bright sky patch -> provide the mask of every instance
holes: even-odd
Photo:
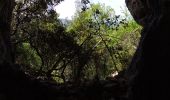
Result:
[[[61,2],[61,4],[60,4],[55,7],[56,11],[60,14],[59,17],[60,18],[64,18],[62,19],[66,18],[71,19],[71,17],[74,15],[76,7],[75,6],[75,1],[77,0],[63,0],[65,1]],[[111,6],[115,10],[116,14],[121,14],[121,6],[123,9],[125,5],[125,1],[123,0],[92,0],[92,2],[96,3],[100,2],[98,3],[103,3],[107,6]]]

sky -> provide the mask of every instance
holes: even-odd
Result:
[[[71,19],[74,14],[76,9],[75,6],[75,1],[77,0],[64,0],[64,1],[60,3],[60,4],[55,7],[56,10],[59,14],[59,18],[65,19],[63,18]],[[110,7],[114,8],[115,11],[117,15],[120,14],[121,14],[121,6],[122,8],[125,7],[125,0],[89,0],[95,3],[99,3],[97,2],[102,3],[103,3],[107,6],[112,6]]]

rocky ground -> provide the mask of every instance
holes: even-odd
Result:
[[[7,68],[0,67],[0,77],[0,100],[125,100],[126,98],[126,94],[127,88],[126,81],[123,77],[119,75],[113,78],[109,78],[106,80],[90,80],[82,83],[78,85],[72,84],[74,83],[67,82],[63,84],[59,84],[41,80],[33,79],[26,75],[21,71],[15,70],[10,69],[10,67],[5,67]]]

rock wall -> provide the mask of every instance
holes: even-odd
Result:
[[[0,64],[1,66],[4,62],[9,63],[13,62],[12,61],[12,49],[11,51],[12,47],[11,49],[10,35],[11,25],[12,13],[14,5],[14,1],[16,0],[0,0]]]
[[[162,100],[169,100],[170,98],[170,90],[168,89],[170,86],[168,85],[170,82],[169,83],[170,78],[169,71],[168,71],[170,64],[169,65],[170,51],[170,41],[169,36],[170,30],[169,26],[170,22],[170,0],[126,0],[126,4],[132,15],[136,21],[138,23],[143,26],[143,30],[141,34],[141,37],[139,45],[131,64],[127,70],[126,76],[129,80],[129,100],[155,100],[153,99]]]

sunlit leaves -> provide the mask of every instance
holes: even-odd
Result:
[[[88,76],[90,72],[88,72],[92,67],[91,73],[92,75],[101,73],[100,74],[100,78],[101,77],[107,76],[110,72],[115,70],[115,66],[116,68],[117,66],[118,70],[122,70],[129,62],[130,58],[127,57],[130,57],[134,52],[134,48],[132,48],[132,43],[130,35],[128,38],[125,43],[125,38],[127,34],[133,32],[134,29],[138,27],[136,23],[132,22],[128,22],[126,19],[119,15],[115,15],[114,9],[111,8],[101,4],[91,4],[91,6],[86,9],[82,11],[77,11],[73,20],[69,26],[67,30],[72,33],[73,33],[74,37],[78,44],[82,46],[83,48],[88,50],[88,49],[93,51],[90,61],[86,67],[86,71],[85,72]],[[94,71],[95,67],[100,72],[94,72],[95,70]],[[98,55],[98,58],[96,59],[95,55]],[[138,40],[138,37],[135,38]],[[137,41],[134,42],[137,44]],[[96,62],[98,62],[97,66]]]
[[[94,78],[97,74],[102,80],[114,71],[123,69],[129,62],[130,58],[133,54],[136,46],[138,42],[139,34],[138,25],[132,21],[128,21],[120,15],[115,15],[114,9],[111,8],[102,4],[89,4],[88,0],[86,1],[82,1],[82,3],[91,5],[89,6],[83,6],[86,8],[83,10],[77,10],[77,11],[74,17],[68,25],[68,27],[64,27],[60,20],[59,21],[58,16],[54,9],[46,9],[45,2],[48,6],[53,6],[54,1],[50,1],[44,0],[40,1],[36,0],[41,5],[34,5],[26,4],[19,9],[19,15],[16,19],[18,18],[19,26],[14,29],[17,29],[15,36],[15,39],[26,37],[25,41],[18,44],[24,45],[19,49],[28,55],[24,57],[27,59],[23,61],[25,65],[34,66],[38,66],[33,70],[40,71],[46,77],[54,79],[59,82],[63,82],[66,80],[76,80],[75,77],[79,77],[80,80],[83,80],[83,78],[90,79]],[[29,65],[24,61],[29,60]],[[133,32],[135,28],[137,31]],[[25,9],[27,7],[30,9]]]

